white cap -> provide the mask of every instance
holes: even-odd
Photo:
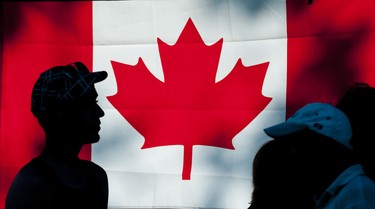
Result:
[[[297,111],[294,115],[289,118],[284,122],[264,129],[265,133],[271,137],[275,138],[293,133],[301,130],[307,128],[318,133],[329,137],[339,142],[348,148],[352,150],[353,149],[350,142],[352,135],[352,131],[349,119],[347,117],[344,113],[335,107],[329,104],[323,103],[311,103],[306,105]]]

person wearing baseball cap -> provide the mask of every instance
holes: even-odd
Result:
[[[330,104],[316,102],[305,105],[284,122],[265,128],[264,132],[273,139],[264,144],[255,156],[253,167],[253,183],[254,187],[252,204],[249,208],[253,209],[268,208],[263,205],[276,204],[290,208],[313,208],[317,209],[352,208],[375,208],[375,183],[365,175],[362,167],[354,157],[350,142],[352,135],[351,125],[346,115],[341,111]]]
[[[45,132],[45,145],[40,155],[34,158],[21,169],[16,176],[8,192],[5,205],[5,209],[18,209],[25,208],[32,209],[85,208],[108,209],[108,181],[106,171],[98,165],[91,161],[80,159],[79,154],[84,145],[99,142],[100,118],[104,116],[104,112],[97,103],[97,93],[94,84],[103,81],[107,76],[106,71],[92,72],[80,61],[63,66],[55,66],[43,72],[36,81],[31,93],[31,111]]]

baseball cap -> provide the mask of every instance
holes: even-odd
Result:
[[[102,81],[109,75],[105,71],[93,72],[89,72],[88,68],[81,62],[76,62],[65,66],[55,66],[41,73],[34,86],[32,91],[31,106],[31,111],[36,117],[50,108],[59,103],[66,101],[72,101],[82,97],[91,90],[94,89],[94,83]]]
[[[350,142],[352,135],[352,131],[349,119],[347,117],[343,112],[330,104],[315,102],[316,103],[311,103],[304,106],[297,111],[296,111],[294,115],[289,118],[284,122],[264,129],[265,133],[269,136],[274,138],[290,134],[301,130],[307,128],[318,133],[329,137],[333,139],[347,147],[347,148],[352,149]]]

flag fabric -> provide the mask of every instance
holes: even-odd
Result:
[[[149,0],[143,1],[131,1],[1,2],[1,41],[0,154],[0,202],[3,209],[7,191],[17,171],[40,152],[44,145],[43,132],[30,111],[30,98],[32,86],[41,72],[53,66],[81,61],[94,71],[106,70],[109,75],[106,81],[96,84],[99,104],[106,114],[101,120],[100,141],[82,150],[81,157],[95,162],[105,169],[109,178],[109,208],[247,208],[251,200],[252,184],[252,160],[260,146],[271,139],[264,134],[263,129],[284,120],[297,109],[309,102],[317,101],[335,103],[347,86],[356,81],[366,82],[375,86],[375,33],[375,2],[371,0],[328,1],[256,0],[167,1]]]

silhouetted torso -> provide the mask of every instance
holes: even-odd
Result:
[[[84,180],[79,184],[69,185],[69,180],[64,180],[56,170],[43,159],[40,156],[32,160],[24,169],[26,170],[33,169],[38,171],[41,178],[45,179],[46,187],[45,195],[49,197],[45,202],[44,209],[60,209],[75,208],[80,209],[84,208],[97,209],[102,209],[107,208],[107,202],[106,195],[97,176],[94,176],[95,170],[99,169],[94,164],[84,161],[77,162],[83,171],[82,175]]]

